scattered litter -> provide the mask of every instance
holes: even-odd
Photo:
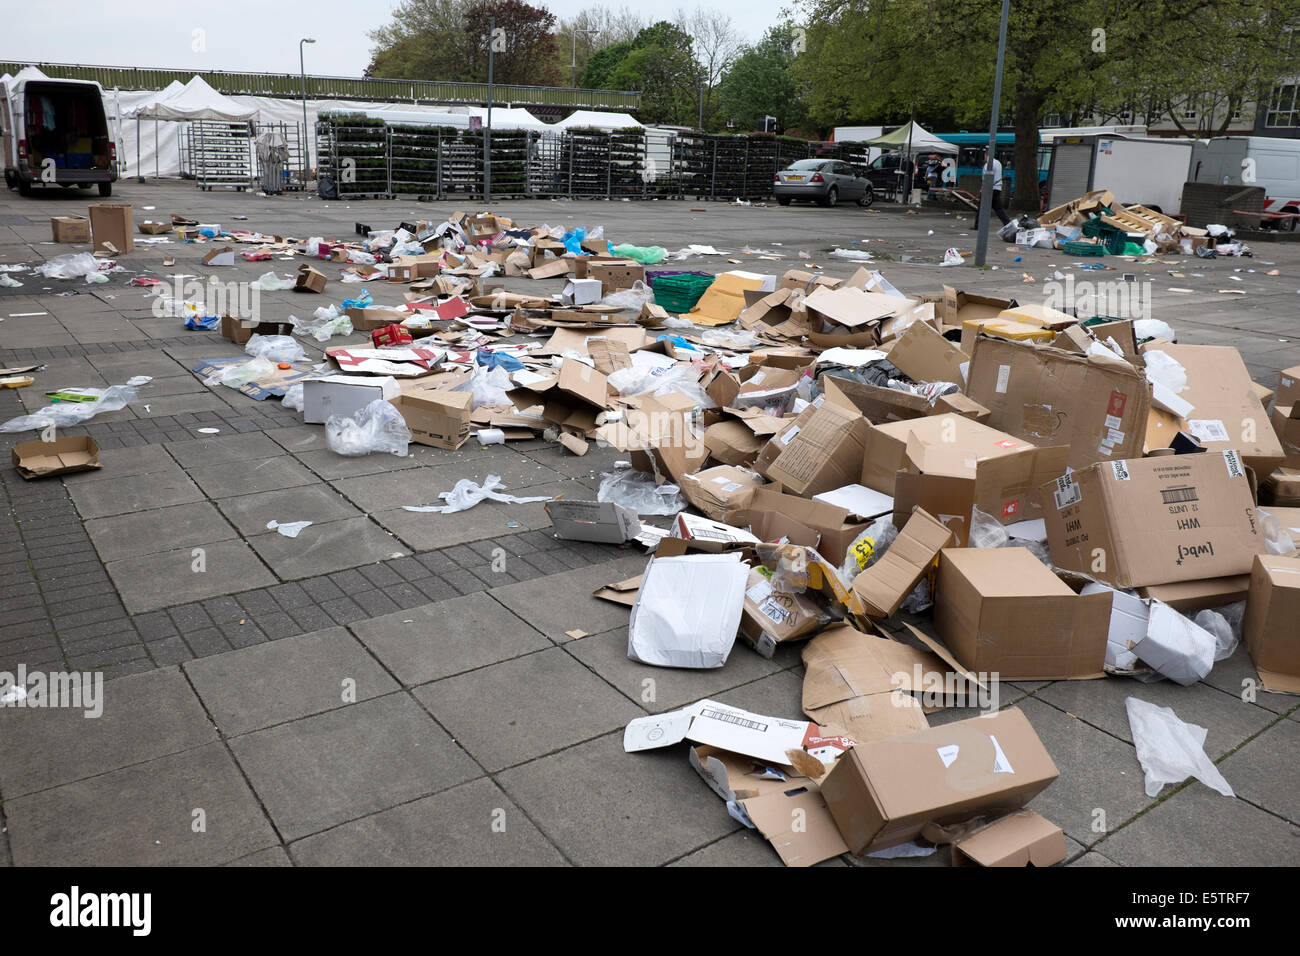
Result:
[[[1134,697],[1127,697],[1126,708],[1138,759],[1145,773],[1145,792],[1148,797],[1156,797],[1165,785],[1181,783],[1189,777],[1194,777],[1223,796],[1234,797],[1232,788],[1203,750],[1208,732],[1205,728],[1182,721],[1171,708],[1158,706]]]
[[[363,408],[353,417],[329,416],[325,422],[326,442],[330,450],[345,456],[360,456],[376,452],[385,452],[405,458],[412,435],[402,415],[392,403],[382,399],[376,399]]]
[[[301,531],[313,524],[313,522],[308,520],[293,522],[282,523],[272,520],[267,523],[266,528],[269,530],[275,530],[281,535],[291,538],[295,538],[299,535]]]

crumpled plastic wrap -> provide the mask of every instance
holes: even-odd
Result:
[[[205,386],[214,387],[221,385],[237,389],[246,384],[267,380],[275,374],[277,367],[263,356],[256,356],[242,363],[226,365],[215,369],[204,381]]]
[[[638,311],[647,303],[654,301],[654,293],[644,282],[637,280],[630,289],[622,290],[602,297],[602,304],[612,306],[622,310]]]
[[[1203,750],[1208,731],[1204,727],[1182,721],[1172,710],[1130,696],[1126,701],[1127,714],[1138,759],[1145,773],[1145,794],[1155,798],[1166,784],[1180,783],[1190,777],[1195,777],[1224,796],[1235,796],[1232,788]]]
[[[633,510],[639,515],[654,515],[673,516],[685,508],[687,503],[680,493],[680,486],[667,482],[656,486],[654,475],[629,469],[603,474],[596,500],[603,502],[611,502]]]
[[[649,394],[653,396],[671,393],[678,393],[688,396],[699,408],[708,409],[717,407],[700,384],[691,368],[679,364],[659,370],[634,366],[616,370],[608,376],[608,384],[624,397]]]
[[[403,510],[420,513],[431,513],[452,514],[470,509],[484,500],[518,504],[539,502],[552,500],[551,496],[520,497],[504,493],[504,484],[498,475],[488,475],[481,485],[469,479],[460,479],[451,491],[439,493],[439,497],[448,503],[442,506],[404,506]]]
[[[515,387],[507,371],[500,366],[491,368],[485,365],[476,365],[472,371],[469,381],[456,386],[452,391],[470,391],[472,398],[472,407],[476,409],[482,407],[513,406],[505,392]]]
[[[857,575],[875,563],[885,552],[899,533],[892,520],[892,516],[887,515],[876,519],[866,530],[856,537],[846,552],[840,570],[841,575],[846,583],[851,584]]]
[[[91,402],[65,402],[53,403],[27,415],[20,416],[0,424],[0,433],[10,433],[49,427],[64,428],[81,423],[101,413],[119,410],[138,398],[136,387],[129,385],[114,385],[102,390],[87,388],[79,391],[89,394],[99,393],[98,400]]]
[[[339,454],[354,457],[378,451],[405,458],[412,435],[403,417],[393,404],[383,399],[376,399],[357,412],[353,417],[329,416],[325,423],[327,447]]]
[[[301,345],[290,336],[278,335],[265,335],[254,333],[247,342],[245,348],[246,353],[253,356],[262,356],[272,363],[306,361],[308,357]]]
[[[82,252],[60,256],[50,260],[37,267],[35,271],[50,279],[67,279],[101,273],[101,260],[96,260],[91,253]]]
[[[335,335],[350,335],[353,331],[351,320],[334,306],[329,306],[316,309],[312,320],[304,320],[292,315],[289,317],[293,327],[293,334],[301,336],[310,335],[319,342],[325,342]]]

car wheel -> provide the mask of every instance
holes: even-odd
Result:
[[[860,207],[867,208],[873,204],[874,200],[874,192],[869,188],[864,191],[862,195],[857,201]]]
[[[837,187],[832,186],[823,198],[819,200],[819,205],[826,207],[834,207],[838,201],[838,196]]]
[[[789,206],[791,203],[791,197],[778,197],[778,204],[782,206]]]
[[[20,195],[26,197],[32,195],[32,187],[30,183],[20,176],[17,181],[17,188]]]
[[[101,197],[109,197],[112,193],[112,182],[102,183],[98,184],[98,192]]]

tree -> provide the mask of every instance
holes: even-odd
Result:
[[[689,125],[694,123],[700,86],[703,80],[701,68],[692,55],[691,37],[676,25],[667,21],[660,21],[639,31],[631,43],[612,46],[593,54],[583,77],[584,87],[642,91],[641,104],[638,114],[642,122],[649,124]]]
[[[560,23],[556,35],[560,67],[572,80],[575,60],[578,83],[585,88],[593,88],[582,80],[591,57],[601,50],[617,44],[629,44],[646,24],[642,16],[624,6],[616,11],[604,6],[597,6],[582,11]]]
[[[463,29],[469,40],[474,73],[483,81],[487,80],[490,39],[494,48],[493,64],[495,81],[499,83],[544,86],[558,85],[562,80],[555,61],[557,50],[553,33],[556,21],[554,15],[542,8],[532,6],[520,0],[480,0],[467,10]],[[493,22],[494,36],[488,27]]]
[[[588,59],[580,80],[581,87],[587,89],[607,89],[611,88],[609,79],[614,70],[634,48],[631,42],[621,42],[595,51]]]
[[[800,98],[798,85],[789,69],[794,59],[795,33],[788,25],[770,28],[759,43],[742,49],[718,86],[718,105],[723,116],[745,129],[759,129],[764,117],[770,115],[776,117],[778,129],[783,130],[801,123],[806,116],[807,107]]]
[[[705,126],[710,129],[716,124],[712,121],[715,110],[715,92],[719,84],[741,50],[741,39],[733,22],[728,15],[716,10],[697,7],[693,13],[678,12],[675,26],[691,37],[693,54],[700,67],[705,88]]]

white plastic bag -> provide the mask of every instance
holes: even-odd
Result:
[[[300,382],[289,386],[282,399],[282,407],[300,411],[304,411],[304,393],[303,384]]]
[[[263,356],[257,356],[240,363],[234,363],[216,368],[203,382],[208,387],[223,385],[237,389],[248,383],[264,381],[272,377],[276,371],[275,365]]]
[[[276,530],[280,535],[291,538],[295,538],[299,535],[301,531],[313,524],[313,522],[309,520],[294,522],[279,522],[275,520],[270,520],[266,526],[267,530]]]
[[[294,328],[293,334],[301,336],[310,335],[319,342],[325,342],[335,335],[350,335],[353,331],[351,320],[334,306],[329,306],[316,309],[312,320],[304,320],[292,315],[289,318]]]
[[[1226,617],[1214,609],[1203,609],[1196,614],[1193,621],[1196,625],[1213,635],[1215,639],[1214,661],[1218,662],[1226,659],[1234,653],[1238,644],[1238,639]]]
[[[84,252],[59,256],[44,263],[35,270],[47,278],[56,279],[68,279],[100,273],[100,260],[96,260],[92,254]]]
[[[675,515],[686,507],[687,503],[681,495],[679,486],[671,483],[656,485],[653,475],[629,469],[603,474],[597,497],[599,502],[612,502],[635,511],[640,515]]]
[[[1203,750],[1207,729],[1181,721],[1172,709],[1130,697],[1125,701],[1132,736],[1139,761],[1145,773],[1145,794],[1154,798],[1166,784],[1180,783],[1192,775],[1224,796],[1235,796],[1232,788]]]
[[[476,409],[482,407],[513,406],[505,392],[515,387],[504,367],[490,368],[477,364],[473,370],[469,381],[456,387],[452,391],[469,391],[472,396],[472,407]]]
[[[631,289],[615,292],[603,297],[602,304],[616,307],[621,310],[639,311],[648,302],[653,302],[654,292],[643,282],[637,279]]]
[[[294,281],[288,278],[283,279],[274,272],[270,271],[261,276],[253,283],[253,287],[261,291],[282,291],[292,288]]]
[[[946,250],[941,266],[951,266],[963,264],[965,260],[958,250],[954,247]]]
[[[278,335],[262,335],[255,332],[247,342],[245,348],[246,353],[253,356],[262,356],[272,363],[307,361],[308,357],[301,345],[290,336]]]
[[[633,366],[615,371],[608,376],[608,384],[625,397],[645,394],[656,395],[678,393],[688,396],[699,408],[708,409],[718,407],[699,383],[696,371],[685,365],[671,365],[661,369]]]
[[[328,416],[325,425],[327,446],[338,454],[349,456],[362,456],[376,451],[387,452],[399,457],[405,457],[412,437],[403,417],[393,404],[383,399],[376,399],[356,413],[354,417]]]
[[[29,414],[12,419],[0,425],[0,433],[8,433],[45,428],[52,425],[60,429],[81,423],[101,413],[118,410],[139,397],[134,386],[109,386],[103,390],[88,388],[78,390],[83,393],[99,395],[97,400],[88,402],[62,402],[49,405]]]
[[[468,479],[462,479],[457,482],[452,491],[439,493],[439,497],[448,503],[442,506],[404,506],[403,510],[420,513],[431,513],[452,514],[470,509],[484,500],[518,504],[539,502],[552,500],[550,496],[519,497],[504,493],[504,484],[498,475],[488,475],[482,485]]]
[[[1273,515],[1263,509],[1257,509],[1261,522],[1261,531],[1265,539],[1266,547],[1269,554],[1278,555],[1288,555],[1296,550],[1290,534]]]

